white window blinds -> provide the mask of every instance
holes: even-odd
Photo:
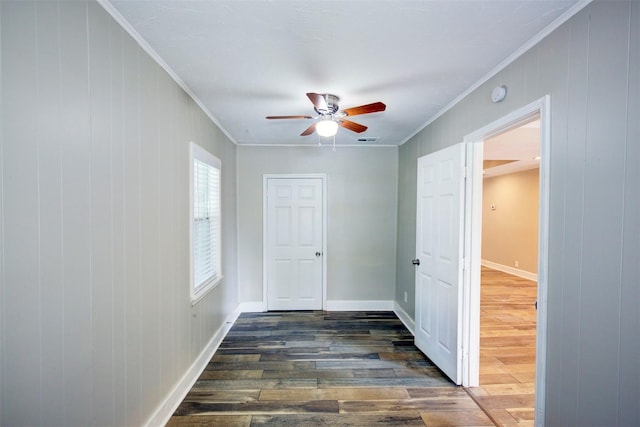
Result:
[[[219,200],[220,170],[195,158],[194,163],[194,212],[193,223],[194,237],[193,242],[195,287],[197,288],[208,280],[216,278],[218,274],[217,262],[219,250],[219,238],[218,233],[220,221],[220,205]]]
[[[192,143],[192,154],[191,158],[192,176],[191,198],[192,202],[191,233],[192,284],[191,295],[194,303],[200,298],[222,277],[220,269],[221,236],[221,179],[220,162],[217,158],[196,145]]]

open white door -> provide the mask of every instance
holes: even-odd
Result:
[[[319,178],[267,178],[266,228],[266,268],[267,310],[322,310],[323,304],[323,180]]]
[[[415,342],[417,347],[457,384],[461,384],[462,354],[461,350],[463,257],[464,183],[464,161],[465,155],[464,144],[462,143],[422,157],[418,159],[417,188],[416,261],[416,273]]]

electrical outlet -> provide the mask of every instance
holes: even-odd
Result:
[[[408,299],[406,290],[404,293],[404,302],[407,303]]]
[[[517,259],[515,262],[515,266],[516,268],[519,267],[519,262]]]

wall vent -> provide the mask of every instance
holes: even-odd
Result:
[[[359,137],[358,139],[357,137],[357,142],[369,142],[367,143],[375,142],[380,138],[378,137]]]

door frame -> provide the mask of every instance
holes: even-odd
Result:
[[[322,254],[321,258],[322,262],[322,309],[326,311],[327,303],[327,213],[327,174],[263,174],[263,228],[262,249],[263,257],[262,261],[263,265],[263,311],[268,311],[268,250],[267,240],[268,224],[268,207],[267,203],[268,187],[268,181],[271,179],[320,179],[322,183]]]
[[[550,96],[546,95],[465,136],[464,141],[467,145],[467,178],[465,186],[465,271],[463,279],[463,386],[471,387],[478,386],[479,380],[480,324],[480,279],[481,257],[482,207],[482,181],[483,143],[485,139],[519,126],[533,117],[540,116],[540,156],[538,250],[538,306],[536,322],[536,368],[535,391],[535,425],[542,425],[544,418],[546,355],[547,315],[549,216],[550,146]]]

